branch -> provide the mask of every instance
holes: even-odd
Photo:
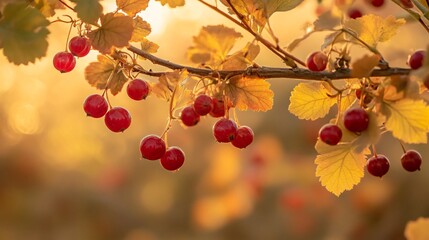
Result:
[[[131,45],[128,50],[150,61],[154,64],[163,66],[170,69],[187,69],[188,72],[203,77],[216,77],[225,78],[240,75],[252,76],[264,78],[283,78],[305,80],[322,81],[326,81],[326,79],[334,80],[343,79],[348,79],[352,78],[350,69],[336,72],[314,72],[307,69],[297,68],[284,68],[262,67],[249,67],[248,69],[244,70],[219,71],[203,68],[198,68],[177,64],[157,57],[149,53],[143,51]],[[399,68],[389,68],[387,69],[377,69],[372,72],[371,77],[383,77],[403,75],[409,75],[411,69]],[[143,74],[154,76],[160,76],[166,73],[164,72],[154,72],[135,67],[134,70]],[[113,55],[114,59],[118,56]]]

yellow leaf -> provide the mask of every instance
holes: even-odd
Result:
[[[348,95],[342,97],[341,99],[341,103],[340,112],[342,113],[346,111],[349,107],[353,105],[357,98],[354,92],[355,91],[351,91]]]
[[[223,62],[221,66],[221,70],[243,70],[247,68],[248,66],[252,65],[254,59],[256,58],[260,51],[260,47],[256,44],[248,43],[245,48],[230,56]]]
[[[386,18],[372,14],[368,14],[356,19],[349,19],[346,23],[345,21],[344,27],[354,32],[356,36],[372,47],[376,47],[379,42],[383,42],[387,41],[393,37],[396,33],[397,29],[405,23],[405,19],[397,19],[393,16],[389,16]]]
[[[129,15],[133,17],[139,12],[145,10],[148,6],[149,0],[116,0],[116,3],[117,7]]]
[[[202,28],[198,36],[194,37],[194,46],[189,48],[187,54],[188,58],[194,63],[208,65],[215,68],[219,67],[226,58],[228,53],[232,48],[238,38],[242,37],[242,35],[231,28],[226,27],[222,25],[218,25],[214,26],[207,26]]]
[[[149,53],[156,53],[158,50],[159,46],[157,44],[150,41],[146,39],[145,39],[141,41],[141,50],[142,50]]]
[[[172,8],[173,8],[181,6],[184,6],[185,2],[185,0],[157,0],[155,1],[160,1],[163,6],[166,4],[170,5],[168,6]]]
[[[134,18],[133,23],[134,28],[130,42],[140,42],[145,40],[145,37],[149,35],[151,31],[151,27],[149,23],[143,20],[141,17],[138,16]]]
[[[373,70],[378,64],[380,60],[380,56],[373,54],[375,55],[366,55],[359,59],[355,61],[352,65],[351,77],[360,78],[369,77],[371,74]]]
[[[425,218],[421,217],[417,219],[418,220],[408,222],[405,228],[405,233],[404,233],[407,240],[425,240],[429,239],[429,218]]]
[[[327,145],[319,140],[316,144],[316,149],[319,154],[314,161],[317,164],[316,175],[319,179],[322,185],[326,187],[327,190],[338,196],[343,192],[347,190],[351,190],[354,186],[359,183],[364,174],[364,169],[366,161],[366,156],[370,151],[366,148],[362,151],[358,151],[357,146],[351,143],[347,144],[340,144],[335,146]]]
[[[188,77],[188,73],[186,69],[184,70],[176,70],[172,72],[169,72],[160,76],[158,82],[154,84],[151,84],[151,92],[155,94],[158,97],[167,101],[170,101],[173,93],[174,92],[176,87],[179,83],[183,83]]]
[[[107,88],[110,89],[111,93],[115,95],[121,91],[123,87],[123,85],[127,82],[128,78],[126,77],[121,69],[117,67],[115,69],[115,62],[109,58],[103,55],[99,55],[97,58],[98,60],[97,62],[93,62],[88,65],[85,70],[85,77],[89,84],[94,87],[98,89],[105,89],[108,82]]]
[[[101,23],[101,27],[95,30],[88,33],[88,36],[91,42],[92,47],[98,50],[102,53],[106,54],[110,53],[114,47],[119,48],[128,46],[134,29],[133,24],[133,20],[131,17],[120,14],[109,13],[105,15],[102,15],[100,19]]]
[[[427,133],[429,130],[429,108],[426,103],[422,100],[414,100],[405,98],[396,102],[384,102],[381,109],[382,113],[386,116],[387,119],[385,125],[386,129],[392,132],[393,136],[407,143],[427,143]]]
[[[240,76],[232,78],[226,86],[226,93],[229,98],[237,109],[245,111],[245,110],[262,111],[264,112],[271,109],[273,105],[273,98],[274,94],[270,88],[270,84],[265,79],[254,77]]]
[[[330,108],[337,102],[337,97],[328,97],[329,91],[320,83],[299,83],[294,89],[291,93],[289,111],[300,119],[311,120],[315,120],[322,117],[326,116],[329,112]]]

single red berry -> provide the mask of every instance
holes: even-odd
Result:
[[[193,106],[187,106],[189,107],[185,107],[181,112],[181,113],[180,117],[182,122],[185,126],[190,126],[188,127],[195,126],[200,120],[200,115],[197,113],[196,112]]]
[[[379,7],[383,6],[384,4],[384,0],[370,0],[371,5],[378,8]]]
[[[365,94],[365,96],[363,102],[365,105],[369,104],[372,100],[373,99],[369,94]],[[362,93],[362,89],[357,89],[355,93],[358,100],[359,99],[360,101]]]
[[[194,108],[197,113],[201,116],[207,115],[213,108],[213,104],[212,99],[210,96],[203,94],[197,97],[194,102]]]
[[[87,55],[91,49],[91,45],[89,39],[85,37],[75,36],[69,42],[69,49],[72,54],[78,57],[83,57]]]
[[[370,174],[374,176],[381,177],[387,173],[389,169],[390,165],[389,161],[386,156],[382,155],[378,155],[371,157],[367,162],[367,169]]]
[[[209,114],[213,117],[216,118],[225,116],[225,103],[222,99],[212,98],[213,108]]]
[[[320,52],[315,52],[309,55],[306,63],[309,70],[314,71],[316,72],[325,70],[328,62],[328,58],[324,53],[319,51]]]
[[[342,137],[342,131],[337,125],[333,124],[326,124],[320,129],[319,134],[320,140],[327,144],[332,145],[337,145],[340,141]]]
[[[363,14],[362,13],[359,9],[354,8],[350,8],[352,9],[349,9],[347,13],[350,18],[354,19],[362,17]]]
[[[403,7],[408,8],[413,8],[414,6],[411,0],[401,0],[401,3]]]
[[[183,165],[185,158],[184,152],[181,149],[177,147],[169,147],[161,158],[160,160],[161,164],[166,170],[173,171],[177,170]]]
[[[105,116],[105,123],[106,125],[111,131],[116,132],[122,132],[128,128],[130,126],[131,122],[131,116],[129,112],[124,108],[120,107],[114,107],[107,112]]]
[[[60,52],[56,54],[53,59],[53,63],[54,67],[62,73],[64,73],[69,72],[73,70],[76,64],[76,60],[72,54],[68,52]]]
[[[83,106],[84,110],[88,116],[95,118],[99,118],[103,117],[106,113],[108,109],[108,104],[105,98],[100,95],[96,94],[95,94],[88,96],[85,100]]]
[[[411,69],[419,69],[423,64],[426,53],[427,52],[423,50],[419,50],[410,55],[407,62]]]
[[[141,140],[140,145],[140,151],[143,158],[150,160],[157,160],[159,159],[165,154],[166,150],[166,145],[164,141],[164,140],[157,136],[153,135],[148,135]]]
[[[364,109],[360,108],[351,108],[346,111],[344,115],[344,124],[345,128],[352,132],[360,132],[364,131],[368,128],[369,122],[369,116],[367,112]]]
[[[401,163],[404,169],[410,172],[413,172],[417,170],[420,170],[420,167],[422,162],[422,158],[419,152],[418,152],[414,150],[407,150],[401,157]]]
[[[224,143],[225,142],[231,142],[235,137],[236,132],[237,130],[237,126],[235,122],[231,120],[225,118],[221,118],[223,119],[218,120],[213,127],[213,132],[214,136],[218,142]]]
[[[150,90],[150,86],[149,85],[146,81],[139,79],[133,79],[127,86],[127,95],[132,99],[137,101],[145,99],[149,94]]]
[[[254,138],[254,134],[251,128],[247,126],[242,126],[237,129],[234,139],[232,140],[232,144],[236,147],[241,149],[244,148],[245,148],[252,143]]]

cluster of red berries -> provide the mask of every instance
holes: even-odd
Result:
[[[224,143],[231,142],[236,148],[245,148],[253,142],[254,135],[252,129],[247,126],[243,126],[237,127],[237,124],[232,120],[225,118],[226,108],[225,103],[222,99],[212,98],[206,94],[202,94],[197,96],[193,104],[186,107],[182,110],[180,117],[181,120],[184,125],[189,127],[194,126],[200,121],[200,117],[203,116],[209,115],[215,118],[222,118],[216,122],[213,127],[213,134],[217,142]]]
[[[368,129],[369,123],[369,116],[367,112],[362,108],[351,108],[345,112],[343,120],[344,127],[348,130],[352,132],[359,133],[364,131]],[[387,173],[389,169],[390,164],[388,159],[383,155],[376,155],[372,157],[367,161],[367,170],[371,175],[381,177]],[[319,136],[320,140],[327,144],[332,145],[337,145],[341,141],[342,135],[342,131],[337,125],[333,124],[326,124],[321,128],[319,132]],[[417,170],[420,170],[420,166],[422,161],[421,155],[417,151],[413,150],[409,150],[404,153],[401,158],[401,162],[404,169],[408,171],[413,172]]]
[[[185,155],[183,151],[178,147],[174,146],[167,148],[166,147],[165,141],[161,138],[155,135],[148,135],[141,140],[140,145],[140,150],[142,157],[148,160],[160,160],[161,165],[167,170],[172,171],[178,170],[183,164],[185,160]]]
[[[89,39],[85,37],[81,36],[75,36],[70,40],[68,45],[70,52],[67,51],[59,52],[55,55],[53,59],[53,63],[54,67],[62,73],[70,72],[75,68],[76,62],[75,56],[78,57],[83,57],[87,55],[91,49],[91,45]]]
[[[348,12],[347,10],[347,16],[348,14],[349,18],[355,19],[363,16],[363,14],[361,10],[357,8],[349,8]],[[385,1],[383,0],[366,0],[367,3],[372,6],[376,8],[378,8],[382,7],[385,3]],[[413,2],[410,0],[401,0],[400,3],[404,8],[413,8],[414,6]]]

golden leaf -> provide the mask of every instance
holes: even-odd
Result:
[[[128,80],[128,79],[120,68],[115,67],[116,65],[114,61],[107,57],[103,55],[99,55],[97,58],[98,62],[93,62],[88,65],[85,70],[85,77],[89,84],[94,87],[98,89],[105,89],[107,84],[108,84],[107,88],[110,89],[111,93],[114,95],[118,94],[122,89],[124,85]],[[108,79],[110,81],[107,83]]]
[[[184,6],[185,2],[185,0],[155,0],[158,1],[164,6],[166,4],[170,5],[168,6],[172,8],[173,8],[181,6]]]
[[[181,84],[187,79],[189,74],[188,73],[186,69],[184,70],[174,70],[176,71],[166,73],[159,77],[159,81],[155,84],[151,84],[151,92],[155,94],[158,97],[167,101],[170,101],[173,93],[175,90],[176,86],[177,86]],[[173,101],[177,101],[174,98]]]
[[[383,114],[387,119],[385,125],[386,129],[392,132],[393,136],[407,143],[427,143],[427,133],[429,130],[429,108],[424,100],[414,100],[406,98],[395,102],[383,102],[381,110]]]
[[[322,117],[326,116],[329,112],[330,108],[337,102],[337,98],[328,96],[331,93],[320,83],[299,83],[294,89],[291,93],[289,111],[300,119],[311,120],[315,120]]]
[[[238,38],[242,37],[242,35],[231,28],[226,27],[222,25],[217,25],[215,26],[207,26],[202,28],[198,36],[194,37],[194,46],[189,48],[187,54],[188,58],[194,63],[201,64],[205,64],[210,66],[214,68],[219,67],[222,63],[227,57],[227,55],[234,45]]]
[[[429,239],[429,218],[425,218],[421,217],[417,219],[418,220],[408,222],[405,228],[405,233],[404,233],[407,240],[425,240]]]
[[[88,33],[88,36],[91,42],[92,47],[98,50],[102,53],[106,54],[110,53],[114,47],[119,48],[128,46],[134,29],[133,24],[133,20],[131,17],[120,14],[109,13],[101,16],[101,27],[95,30]]]
[[[346,111],[349,107],[353,105],[357,98],[354,92],[355,91],[351,91],[348,95],[344,96],[341,97],[341,103],[340,112],[342,113]]]
[[[229,82],[226,86],[225,90],[228,97],[236,108],[243,111],[247,110],[260,111],[264,112],[268,110],[272,109],[273,103],[273,98],[274,94],[270,88],[270,84],[265,79],[254,77],[241,76],[237,76],[229,80]]]
[[[145,10],[148,6],[149,0],[116,0],[116,3],[117,7],[129,15],[133,17],[139,12]]]
[[[355,33],[358,38],[359,38],[367,44],[372,47],[376,47],[379,42],[383,42],[387,41],[393,37],[396,33],[397,29],[405,23],[405,19],[397,19],[393,16],[389,16],[386,18],[372,14],[368,14],[356,19],[349,19],[346,23],[345,21],[344,27],[350,30]]]
[[[149,53],[156,53],[158,50],[159,46],[157,44],[150,41],[146,39],[145,39],[141,41],[141,50],[142,50]]]
[[[133,24],[134,28],[130,42],[140,42],[145,40],[145,37],[149,35],[151,31],[151,27],[149,23],[143,20],[141,17],[138,16],[133,19]]]
[[[381,59],[379,55],[378,55],[372,54],[374,55],[366,55],[359,59],[355,61],[352,65],[351,77],[360,78],[369,77],[371,74],[373,70],[378,64]]]
[[[223,62],[221,66],[221,70],[243,70],[247,68],[249,66],[253,64],[253,60],[256,58],[260,51],[260,47],[256,44],[248,43],[243,49],[230,56]]]

